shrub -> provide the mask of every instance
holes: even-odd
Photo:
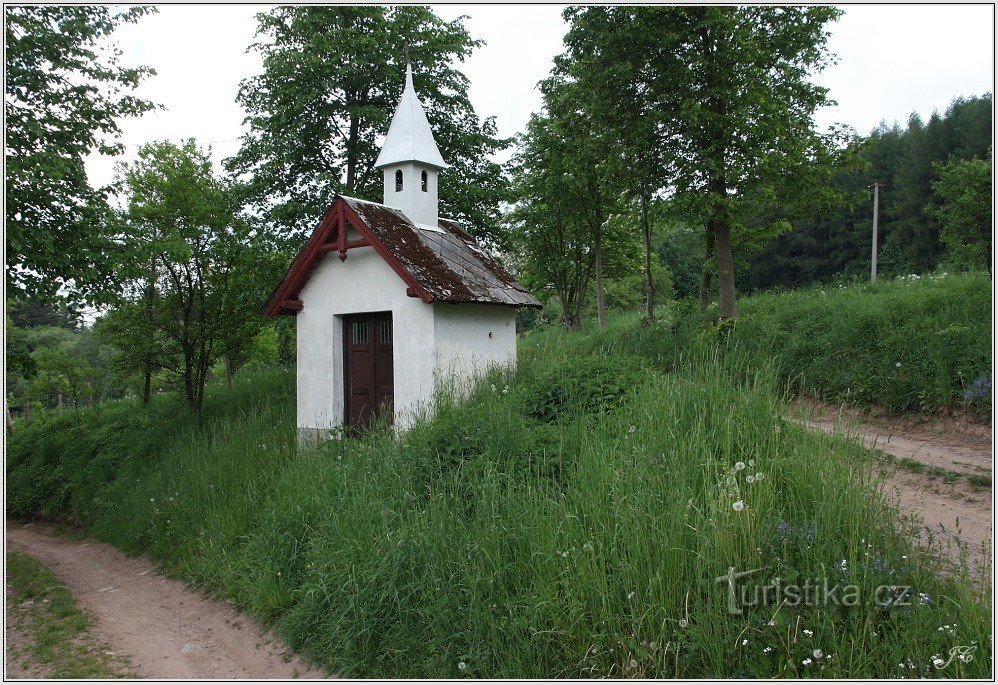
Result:
[[[641,363],[635,358],[622,355],[578,357],[553,364],[534,373],[522,383],[520,394],[526,415],[542,422],[554,422],[566,416],[578,417],[613,409],[621,404],[624,398],[640,384],[643,375]]]

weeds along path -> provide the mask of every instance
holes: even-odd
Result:
[[[865,446],[882,453],[881,463],[886,468],[889,486],[888,493],[898,498],[902,512],[915,515],[921,519],[922,544],[935,543],[956,562],[962,545],[966,548],[972,561],[980,564],[986,561],[993,547],[992,493],[993,457],[990,426],[966,421],[934,419],[919,417],[897,420],[867,418],[856,412],[843,412],[834,407],[810,404],[805,411],[810,414],[802,421],[811,429],[861,440]]]
[[[116,652],[129,655],[132,669],[142,678],[203,679],[254,679],[323,678],[323,672],[308,667],[296,657],[272,634],[263,632],[255,622],[226,603],[205,597],[181,583],[157,574],[154,563],[143,557],[129,557],[106,543],[73,540],[50,534],[47,528],[39,524],[22,525],[8,521],[6,525],[6,549],[28,553],[40,561],[65,582],[80,603],[96,617],[99,635]]]

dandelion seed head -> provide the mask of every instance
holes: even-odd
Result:
[[[740,471],[746,468],[746,466],[744,462],[739,461],[735,463],[735,467],[734,467],[736,471]]]
[[[742,511],[745,507],[745,503],[741,500],[739,500],[734,502],[732,506],[734,510],[738,512]]]

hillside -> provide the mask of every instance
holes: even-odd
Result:
[[[957,645],[990,644],[990,590],[976,584],[968,569],[942,574],[942,560],[915,547],[896,510],[884,502],[870,452],[836,439],[814,434],[784,419],[783,366],[777,355],[764,355],[766,299],[751,302],[731,339],[756,344],[751,350],[675,342],[692,325],[679,315],[652,329],[620,316],[608,331],[568,334],[550,326],[522,340],[518,373],[488,377],[465,405],[441,399],[440,413],[396,442],[384,430],[298,455],[294,449],[293,373],[283,368],[237,374],[233,389],[211,385],[202,426],[192,425],[178,409],[178,398],[161,394],[146,412],[130,401],[109,402],[83,413],[80,426],[71,414],[50,414],[10,440],[7,495],[10,515],[70,518],[92,536],[131,552],[146,552],[176,575],[273,623],[291,645],[339,674],[368,677],[810,676],[870,677],[933,676],[933,658]],[[743,614],[730,614],[724,577],[730,568],[757,571],[759,585],[828,582],[855,589],[858,606],[765,602],[749,581],[739,581]],[[992,662],[981,649],[972,661],[951,664],[945,676],[988,677]],[[895,283],[863,297],[902,298],[905,291]],[[813,293],[771,296],[789,302],[823,297]],[[778,308],[782,312],[805,312],[801,304]]]

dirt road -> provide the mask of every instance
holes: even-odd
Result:
[[[993,545],[992,493],[993,457],[990,426],[966,420],[920,417],[899,419],[871,416],[821,405],[809,404],[805,409],[805,424],[810,428],[831,434],[838,433],[863,442],[865,446],[895,457],[893,461],[883,463],[889,478],[889,493],[897,497],[903,513],[916,515],[921,520],[922,542],[935,541],[954,560],[958,560],[960,545],[964,546],[973,562],[981,564],[989,559]]]
[[[110,545],[96,542],[81,542],[50,534],[39,524],[22,525],[7,522],[7,549],[29,553],[63,579],[79,602],[95,616],[102,639],[130,658],[132,668],[141,678],[210,679],[256,679],[323,678],[323,671],[308,666],[293,654],[272,634],[262,632],[258,625],[227,603],[207,598],[181,583],[158,574],[153,563],[143,557],[128,557]]]

